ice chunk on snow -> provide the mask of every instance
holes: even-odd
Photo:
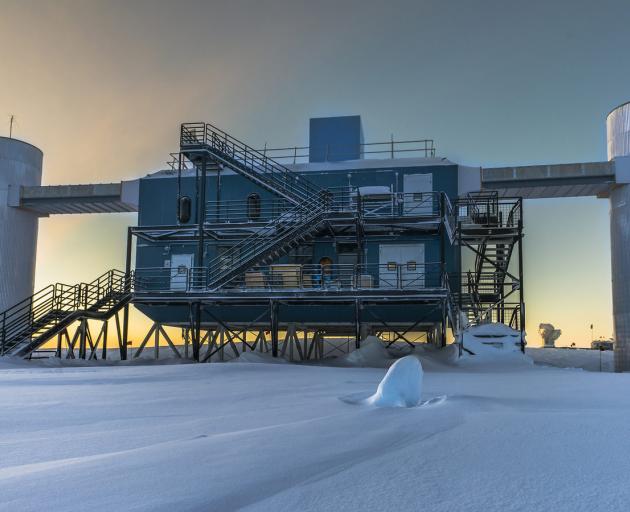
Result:
[[[419,405],[421,398],[423,373],[422,366],[419,359],[413,356],[405,356],[394,363],[389,369],[387,373],[380,383],[375,394],[368,398],[365,402],[380,407],[413,407]]]

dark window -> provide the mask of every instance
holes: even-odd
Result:
[[[259,194],[253,193],[248,196],[247,201],[247,216],[249,220],[258,220],[261,215],[261,200]]]

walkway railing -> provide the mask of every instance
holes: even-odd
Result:
[[[495,194],[488,194],[470,195],[465,198],[461,198],[456,201],[454,206],[457,212],[458,220],[463,224],[470,224],[482,227],[511,228],[517,227],[522,218],[522,198],[500,198]]]
[[[326,191],[330,193],[327,210],[331,213],[349,213],[358,215],[364,218],[430,217],[440,218],[440,192],[410,193],[384,192],[379,194],[362,195],[356,190],[345,187],[330,189]],[[281,199],[264,199],[256,197],[242,200],[210,201],[206,202],[206,218],[208,223],[240,223],[265,222],[281,216],[293,208],[291,204]]]
[[[322,292],[378,289],[383,291],[402,290],[411,291],[415,290],[440,289],[444,288],[443,267],[442,263],[416,263],[410,262],[404,265],[398,264],[367,264],[363,265],[341,264],[322,265],[318,264],[278,264],[255,267],[230,281],[220,288],[218,292],[235,292],[242,293],[266,291],[289,291]],[[208,268],[191,268],[167,269],[166,268],[136,268],[133,279],[135,293],[204,292],[208,290]]]
[[[435,157],[436,147],[433,139],[419,139],[415,140],[392,140],[385,142],[376,142],[351,145],[337,144],[332,144],[320,146],[312,146],[273,148],[266,148],[257,150],[270,158],[294,164],[303,163],[308,163],[312,157],[314,162],[331,162],[358,159],[372,159],[376,158],[387,159],[418,157],[426,158]]]
[[[305,200],[319,193],[322,189],[258,150],[252,148],[209,123],[185,123],[181,125],[180,136],[180,147],[183,152],[200,151],[209,151],[230,166],[237,166],[241,172],[250,178],[258,181],[265,186],[296,203]]]

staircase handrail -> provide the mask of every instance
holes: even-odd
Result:
[[[320,192],[321,188],[259,151],[251,147],[209,123],[198,122],[194,123],[182,123],[180,130],[180,149],[200,145],[217,150],[241,164],[254,170],[258,175],[263,177],[282,189],[289,195],[297,195],[298,200],[304,200],[309,196]]]
[[[0,353],[4,354],[7,341],[24,334],[25,337],[29,331],[37,327],[39,322],[47,322],[55,325],[62,321],[69,315],[98,306],[101,301],[108,299],[115,293],[130,293],[129,278],[124,272],[116,270],[109,270],[90,283],[81,283],[74,285],[68,285],[61,283],[52,284],[47,286],[0,313]]]
[[[450,241],[452,244],[455,240],[457,228],[457,222],[458,216],[449,197],[446,193],[442,192],[441,194],[443,203],[443,208],[442,217],[444,225]]]
[[[207,286],[212,287],[215,281],[231,270],[222,268],[227,260],[236,259],[243,261],[260,252],[261,247],[255,241],[265,241],[268,245],[295,232],[303,227],[305,223],[325,212],[324,200],[319,197],[312,197],[306,203],[300,204],[268,222],[254,233],[229,248],[227,252],[216,257],[208,263]],[[277,231],[288,226],[289,230]],[[278,236],[270,236],[274,234]]]

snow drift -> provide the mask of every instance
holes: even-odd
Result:
[[[387,373],[378,386],[376,393],[366,399],[366,403],[380,407],[414,407],[419,405],[421,399],[422,391],[423,369],[419,359],[413,356],[405,356],[394,363],[389,369]]]
[[[504,324],[496,323],[487,323],[466,328],[463,332],[463,344],[465,351],[464,356],[460,362],[465,364],[472,360],[478,363],[503,364],[507,363],[532,364],[531,358],[523,354],[520,350],[520,331],[515,330]]]
[[[380,339],[375,336],[367,336],[361,343],[361,347],[339,358],[338,362],[351,367],[386,367],[390,365],[393,359]]]

